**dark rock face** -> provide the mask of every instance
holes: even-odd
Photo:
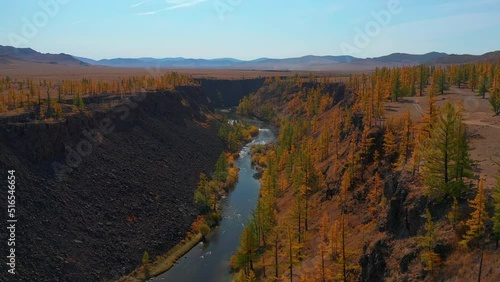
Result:
[[[16,170],[16,212],[18,223],[16,231],[17,281],[97,281],[115,279],[139,266],[143,254],[146,249],[152,258],[165,252],[184,237],[196,215],[192,196],[200,173],[212,171],[218,156],[223,149],[222,141],[216,136],[216,128],[204,115],[209,112],[207,99],[201,95],[200,87],[185,87],[173,93],[150,93],[134,107],[129,104],[123,108],[85,115],[75,115],[60,123],[18,123],[0,122],[0,177],[5,180],[8,168]],[[58,178],[52,168],[53,160],[72,169]],[[81,160],[77,165],[66,157],[71,150],[80,153]],[[105,126],[113,131],[106,134],[98,131],[106,117],[111,121]],[[91,135],[94,141],[82,134],[83,130],[99,133]],[[0,282],[10,278],[5,271],[0,276]],[[6,234],[2,231],[0,239],[6,243]],[[6,193],[2,193],[1,202],[7,202]],[[7,257],[6,248],[2,248],[1,257]],[[2,212],[2,221],[6,221],[6,213]]]
[[[427,202],[425,196],[420,196],[416,199],[408,199],[409,192],[407,183],[412,180],[408,174],[399,174],[393,176],[393,177],[386,186],[386,194],[390,194],[389,210],[387,216],[387,229],[395,238],[400,239],[416,236],[419,229],[424,224],[425,220],[422,216],[425,212],[426,204]]]
[[[362,268],[360,276],[357,281],[383,281],[387,265],[385,258],[389,255],[390,251],[389,247],[385,241],[378,241],[370,251],[361,257],[360,262],[359,262]]]
[[[238,106],[240,100],[245,96],[255,92],[264,85],[264,78],[256,78],[254,79],[239,79],[235,80],[207,79],[198,79],[198,81],[201,85],[202,89],[202,93],[210,99],[212,104],[217,107],[233,107]]]

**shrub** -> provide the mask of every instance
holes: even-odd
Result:
[[[210,232],[210,228],[207,224],[203,223],[200,227],[199,229],[201,234],[202,234],[203,238],[204,237]]]

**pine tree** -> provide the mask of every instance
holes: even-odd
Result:
[[[473,201],[469,201],[472,209],[471,218],[467,220],[466,224],[468,228],[467,232],[464,236],[462,241],[460,241],[460,245],[466,246],[472,241],[481,237],[482,237],[485,231],[485,221],[489,218],[486,209],[486,197],[484,191],[484,184],[482,179],[479,180],[478,191],[476,196]]]

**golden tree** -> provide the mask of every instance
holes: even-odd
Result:
[[[471,218],[467,220],[466,224],[468,228],[467,232],[464,236],[462,241],[460,241],[460,245],[466,246],[472,241],[481,237],[482,237],[485,231],[485,221],[489,218],[486,209],[486,197],[484,191],[484,184],[483,179],[479,179],[478,191],[476,197],[470,203],[472,209]]]

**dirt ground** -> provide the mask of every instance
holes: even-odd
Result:
[[[443,106],[448,101],[457,104],[462,103],[465,111],[465,121],[470,141],[470,151],[472,159],[477,163],[480,175],[484,178],[487,189],[492,189],[496,183],[495,177],[498,176],[499,167],[493,161],[500,161],[500,116],[495,116],[489,102],[489,96],[487,93],[485,99],[468,89],[460,88],[453,86],[442,95],[438,96],[436,105]],[[386,103],[386,111],[388,115],[397,115],[409,111],[414,120],[420,119],[423,115],[427,113],[428,105],[428,97],[406,97],[402,100],[398,102]]]
[[[155,76],[167,72],[175,71],[179,73],[190,75],[196,78],[240,79],[245,78],[250,78],[280,76],[291,76],[297,73],[302,76],[306,76],[311,72],[303,71],[288,71],[244,70],[218,69],[156,69],[134,68],[118,68],[99,66],[72,66],[42,63],[36,63],[12,60],[11,64],[4,64],[0,63],[0,76],[9,76],[13,78],[30,78],[54,80],[69,79],[80,79],[84,77],[95,79],[111,80],[131,76],[151,75]],[[319,75],[334,74],[338,75],[338,72],[312,72]]]

